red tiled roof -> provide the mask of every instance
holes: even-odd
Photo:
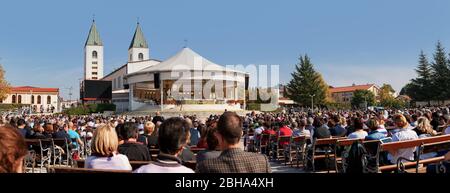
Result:
[[[332,93],[349,92],[352,92],[358,90],[367,90],[373,86],[375,85],[373,84],[369,84],[365,85],[357,85],[353,86],[339,87],[329,88],[329,91]]]
[[[27,86],[21,86],[17,87],[13,87],[11,88],[11,92],[59,92],[59,88],[42,88]]]

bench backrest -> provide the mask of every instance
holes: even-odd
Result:
[[[444,136],[440,136],[424,138],[413,140],[402,141],[386,143],[381,145],[382,149],[382,151],[392,151],[400,149],[417,147],[421,146],[423,144],[437,143],[438,142],[446,141],[450,140],[450,135],[442,135]]]
[[[94,169],[79,168],[61,167],[53,167],[49,170],[53,173],[130,173],[133,171],[129,170],[112,170]]]
[[[344,147],[351,146],[354,142],[361,141],[361,142],[365,140],[363,139],[342,139],[344,140],[339,140],[336,142],[337,146]]]
[[[321,139],[315,139],[314,141],[314,145],[318,146],[327,145],[335,145],[338,140],[338,138],[323,138]]]
[[[421,148],[421,154],[429,153],[434,152],[449,151],[450,149],[450,140],[446,141],[442,141],[433,143],[427,143],[422,145]]]

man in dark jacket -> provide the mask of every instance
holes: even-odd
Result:
[[[148,148],[144,145],[138,142],[137,143],[138,131],[138,125],[134,123],[130,122],[125,122],[122,129],[120,129],[120,136],[123,137],[124,143],[120,145],[119,145],[118,149],[119,153],[126,155],[128,157],[129,161],[150,161],[151,159],[150,154]]]
[[[340,123],[340,119],[339,115],[334,115],[331,119],[330,121],[332,125],[331,129],[330,127],[330,132],[332,136],[342,137],[346,135],[347,131],[344,127],[342,127]]]

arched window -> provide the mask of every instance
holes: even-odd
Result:
[[[47,96],[47,104],[51,104],[51,96]]]
[[[16,103],[16,95],[12,95],[12,103]]]
[[[21,95],[18,95],[18,103],[21,104],[22,100],[22,99]]]
[[[142,53],[140,53],[138,54],[138,58],[141,62],[144,58],[144,57]]]
[[[41,104],[41,96],[39,94],[37,97],[37,104]]]
[[[132,58],[132,54],[130,54],[129,60],[132,61],[133,59]]]
[[[92,53],[92,57],[93,59],[97,59],[98,58],[98,54],[97,51],[93,51]]]
[[[35,98],[34,100],[34,95],[32,95],[31,98],[31,104],[34,104],[35,100],[34,102]]]

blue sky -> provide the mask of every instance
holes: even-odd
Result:
[[[60,87],[63,97],[67,97],[68,87],[74,86],[74,97],[78,97],[78,81],[82,77],[83,63],[83,48],[92,19],[92,14],[96,14],[96,22],[105,46],[105,74],[127,62],[127,50],[135,28],[138,16],[149,45],[152,58],[163,60],[178,52],[184,44],[184,39],[188,39],[188,45],[195,51],[216,63],[224,65],[243,64],[257,64],[280,65],[280,82],[287,82],[300,54],[309,54],[317,70],[321,72],[328,83],[334,86],[342,86],[354,83],[359,84],[372,83],[381,84],[386,82],[392,84],[397,91],[410,79],[415,77],[414,69],[421,48],[431,57],[437,39],[450,49],[450,11],[450,1],[440,0],[379,0],[375,1],[353,0],[312,0],[308,1],[298,0],[271,1],[265,0],[230,0],[214,1],[208,0],[112,1],[88,0],[66,1],[48,0],[32,1],[17,0],[0,2],[0,62],[6,70],[6,77],[13,86],[28,85],[46,87]]]

